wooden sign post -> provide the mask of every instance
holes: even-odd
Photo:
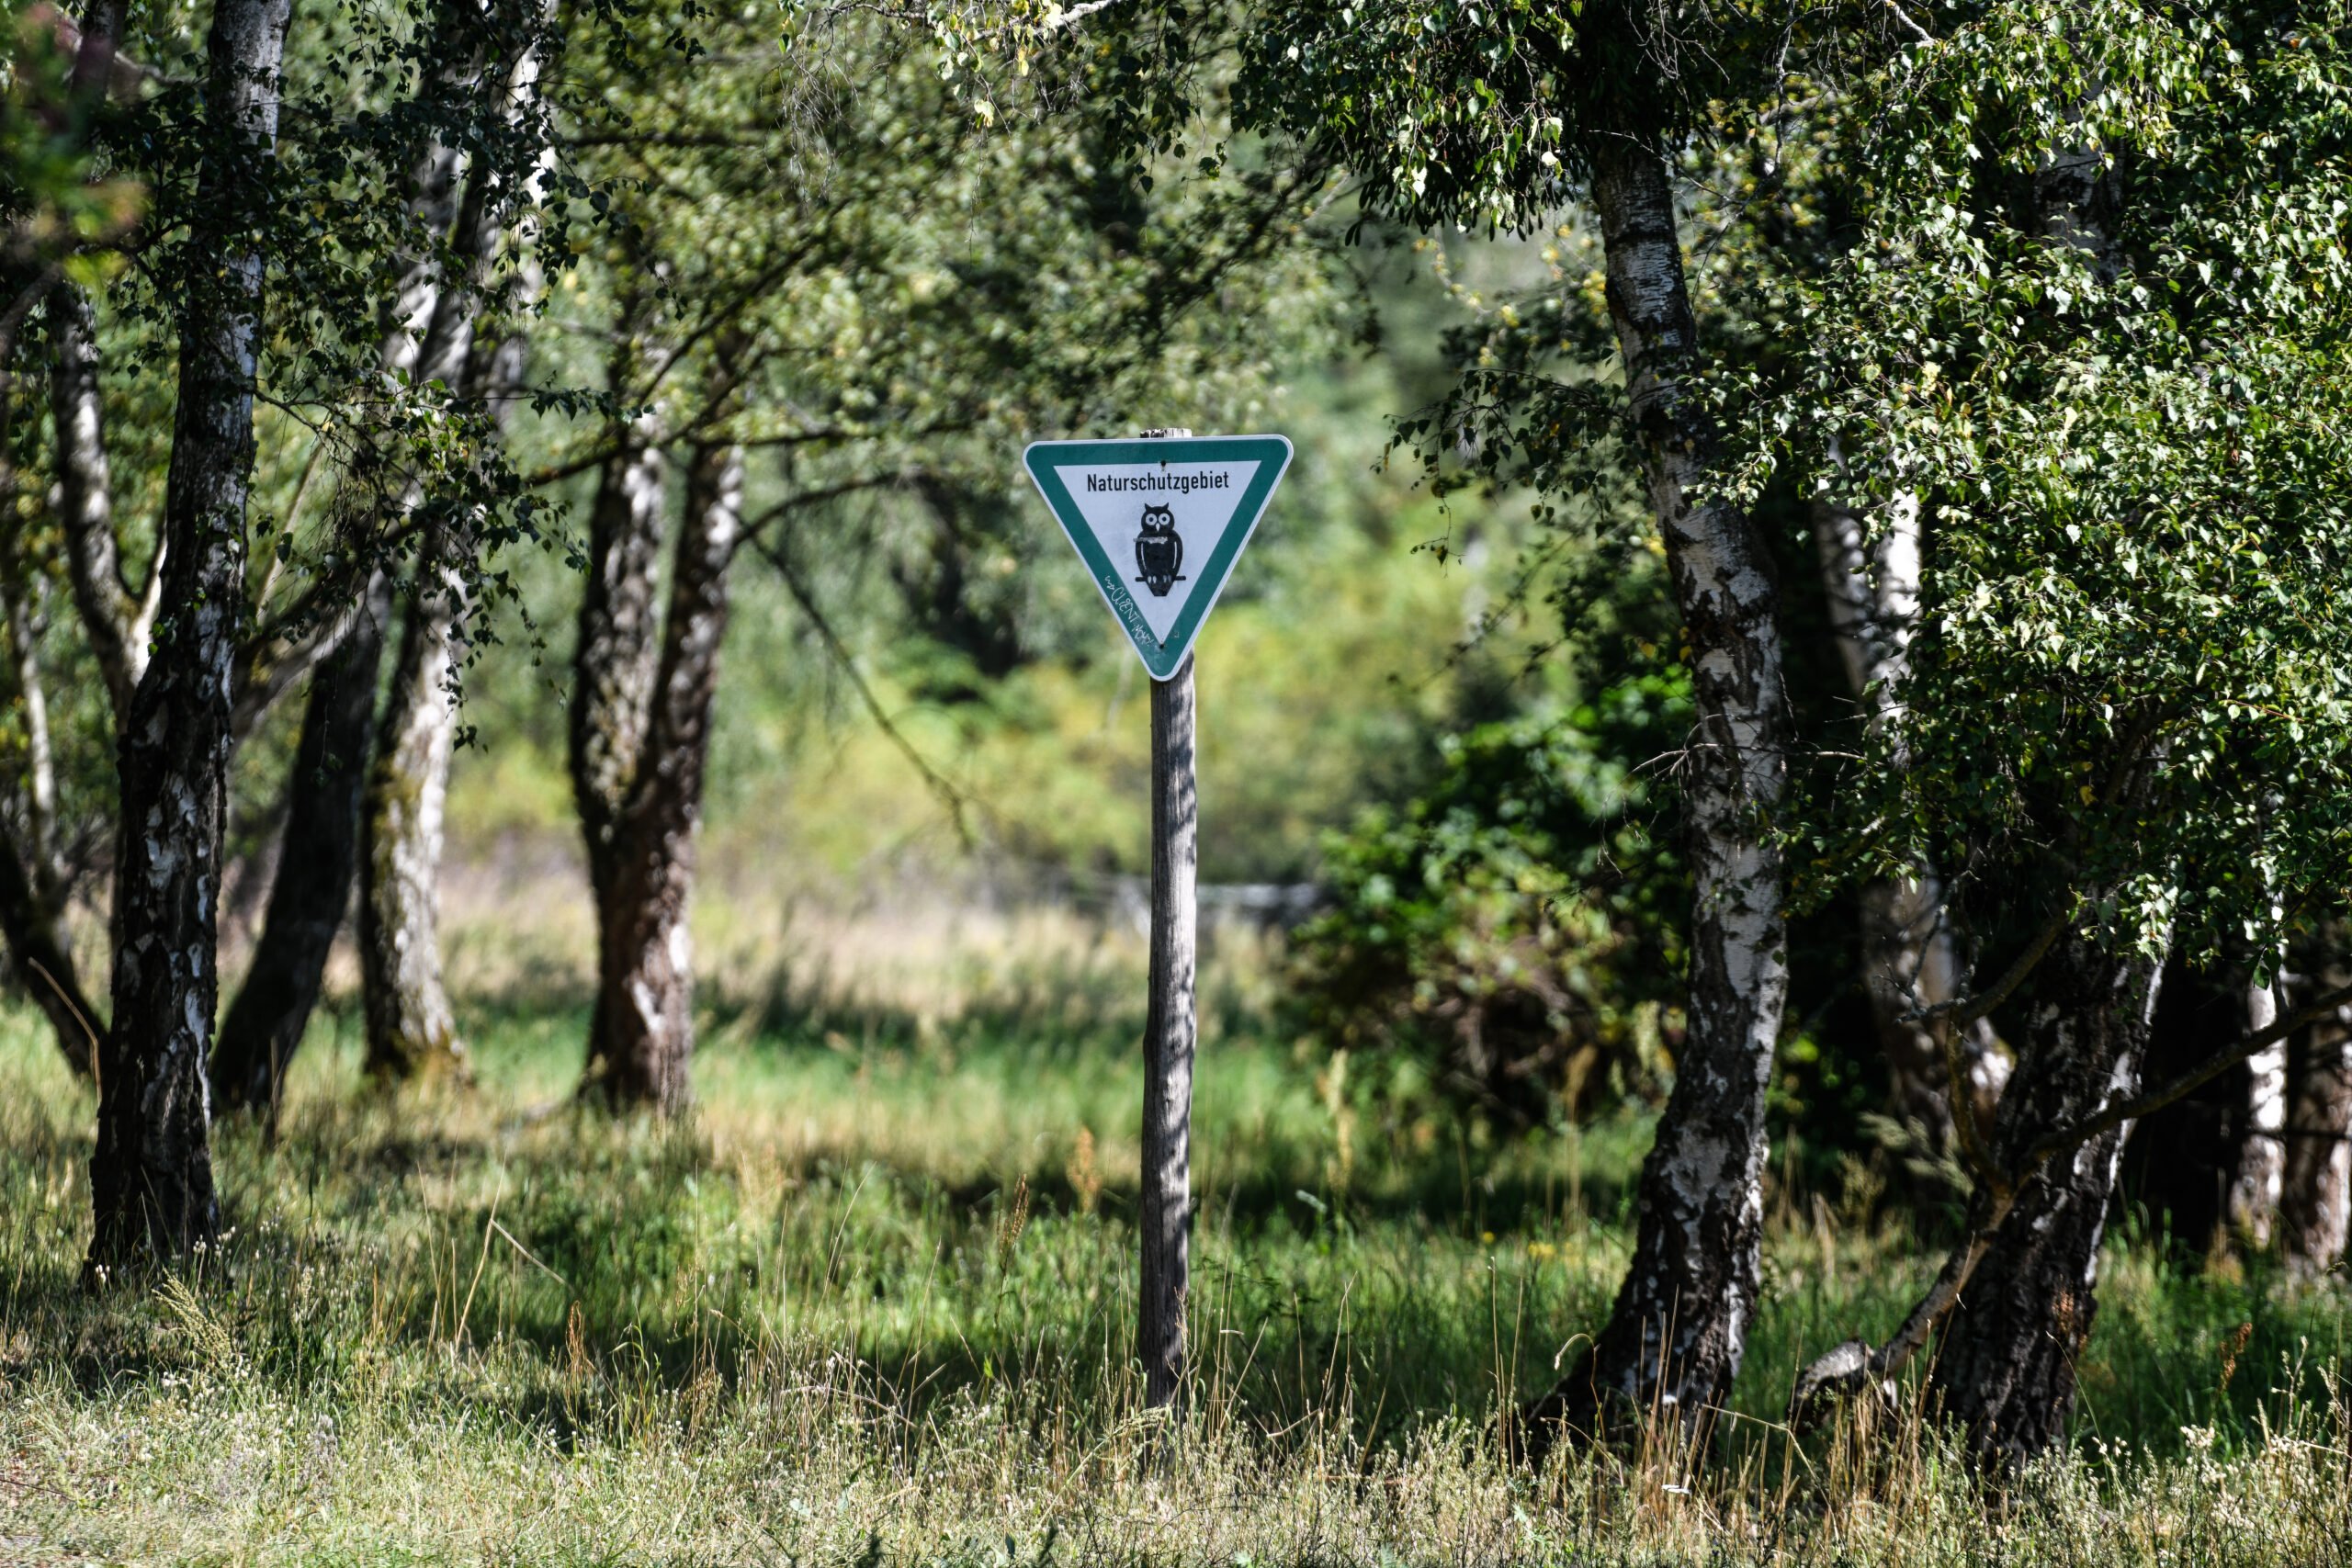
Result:
[[[1145,1085],[1139,1224],[1141,1242],[1139,1348],[1145,1369],[1147,1404],[1155,1408],[1173,1402],[1186,1353],[1184,1309],[1189,1291],[1189,1132],[1196,1037],[1197,886],[1197,796],[1195,778],[1195,700],[1193,659],[1188,655],[1173,678],[1153,684],[1151,705],[1152,775],[1149,1005],[1145,1038]]]
[[[1142,1134],[1138,1340],[1149,1407],[1174,1404],[1185,1369],[1185,1309],[1189,1288],[1190,1119],[1197,1026],[1197,806],[1193,642],[1290,461],[1292,446],[1279,435],[1193,439],[1186,430],[1159,430],[1134,441],[1035,443],[1024,454],[1025,465],[1151,675],[1151,932]]]

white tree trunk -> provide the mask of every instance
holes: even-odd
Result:
[[[1689,645],[1697,719],[1681,771],[1686,850],[1694,882],[1687,1037],[1677,1059],[1674,1087],[1641,1175],[1634,1254],[1608,1323],[1559,1386],[1521,1413],[1521,1437],[1538,1451],[1564,1429],[1590,1434],[1607,1423],[1657,1409],[1689,1428],[1702,1427],[1726,1399],[1756,1312],[1766,1150],[1765,1090],[1782,1016],[1787,979],[1781,863],[1769,827],[1783,789],[1785,733],[1776,588],[1767,552],[1744,513],[1719,500],[1700,502],[1715,459],[1715,431],[1683,383],[1698,359],[1695,321],[1686,288],[1670,177],[1663,155],[1629,139],[1602,141],[1592,187],[1602,227],[1611,316],[1625,368],[1628,403]]]
[[[2228,1196],[2227,1209],[2229,1224],[2253,1247],[2269,1245],[2281,1195],[2286,1159],[2288,1044],[2283,1041],[2249,1057],[2247,1118]],[[2244,998],[2245,1030],[2250,1032],[2268,1028],[2278,1019],[2279,999],[2274,984],[2248,985]]]
[[[113,515],[110,465],[105,442],[94,307],[78,285],[62,280],[52,288],[48,300],[51,340],[50,398],[56,450],[56,480],[52,504],[65,539],[65,562],[75,603],[119,726],[129,714],[132,694],[146,670],[151,629],[161,585],[162,547],[138,591],[126,581]]]
[[[446,994],[438,940],[438,883],[447,775],[458,724],[458,628],[467,603],[460,558],[474,547],[458,518],[439,522],[423,540],[402,612],[402,630],[368,791],[362,866],[361,953],[369,1066],[384,1075],[468,1074],[470,1065]],[[407,279],[395,312],[430,310],[414,355],[413,378],[420,383],[440,382],[467,397],[498,400],[492,373],[515,362],[474,341],[481,293],[505,235],[504,220],[517,197],[514,182],[477,167],[465,180],[449,248],[471,274],[460,281]],[[535,46],[517,55],[502,85],[509,116],[526,113],[537,93],[544,61]],[[396,523],[411,516],[425,497],[413,485],[392,512]],[[420,175],[420,200],[430,209],[437,166],[430,158]]]
[[[1939,1027],[1920,1022],[1918,1014],[1958,998],[1967,979],[1936,869],[1923,859],[1911,877],[1871,884],[1862,891],[1860,914],[1864,981],[1889,1071],[1895,1114],[1923,1129],[1935,1148],[1948,1151],[1952,1145],[1952,1111]],[[1852,510],[1824,501],[1814,505],[1813,524],[1830,619],[1849,682],[1874,730],[1893,727],[1900,742],[1900,692],[1917,625],[1922,576],[1922,524],[1917,505],[1894,508],[1883,535],[1872,541]],[[1988,1129],[2010,1066],[1995,1043],[1989,1021],[1980,1020],[1962,1032],[1959,1055],[1977,1126]]]

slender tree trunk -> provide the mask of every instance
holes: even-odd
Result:
[[[606,842],[607,876],[597,886],[600,935],[599,991],[583,1090],[619,1107],[673,1113],[690,1103],[694,983],[686,919],[695,871],[695,853],[720,649],[729,618],[727,575],[741,533],[744,466],[741,447],[702,445],[694,450],[687,468],[684,513],[650,712],[622,810]]]
[[[55,506],[66,544],[66,565],[75,603],[119,725],[129,712],[135,689],[146,669],[150,631],[161,581],[161,560],[152,564],[145,587],[135,592],[125,576],[113,519],[110,468],[104,435],[94,308],[78,285],[61,281],[49,295],[52,353],[50,389],[57,467]]]
[[[370,572],[354,613],[314,670],[288,789],[292,803],[286,839],[299,852],[281,856],[273,880],[264,930],[239,995],[228,1012],[211,1065],[218,1109],[262,1113],[275,1123],[283,1077],[317,1004],[334,938],[350,910],[361,857],[361,815],[370,778],[383,655],[395,606],[391,579],[380,569]],[[448,377],[466,348],[473,319],[451,314],[441,254],[459,219],[461,165],[457,147],[435,141],[418,158],[410,174],[407,212],[425,240],[407,254],[398,287],[384,311],[384,340],[378,362],[389,372]],[[478,61],[441,72],[443,85],[461,90],[480,80]],[[379,524],[397,525],[414,508],[413,496],[379,509]],[[481,251],[481,237],[459,231],[453,243]]]
[[[626,445],[603,465],[590,516],[587,575],[573,659],[573,697],[569,716],[569,763],[575,803],[582,823],[592,886],[601,908],[618,873],[617,838],[644,743],[658,664],[656,580],[665,519],[666,459],[660,449]]]
[[[381,1076],[469,1075],[471,1068],[442,981],[440,925],[442,817],[458,725],[458,626],[467,601],[460,562],[475,545],[463,517],[440,520],[426,534],[401,615],[401,637],[367,795],[360,904],[360,975],[366,998],[368,1069]],[[475,322],[493,259],[505,238],[504,221],[521,197],[522,182],[479,166],[467,176],[449,247],[470,275],[439,288],[416,358],[417,379],[442,382],[500,414],[508,401],[498,377],[519,372],[520,357],[509,343],[475,342]],[[498,22],[523,42],[500,85],[510,119],[526,115],[538,94],[546,39],[529,36],[537,6],[503,8]],[[424,499],[413,488],[395,511],[405,519]]]
[[[448,770],[457,733],[459,657],[457,629],[465,596],[455,557],[466,546],[449,524],[428,530],[401,607],[401,634],[363,797],[359,938],[368,1071],[382,1078],[446,1077],[462,1081],[470,1076],[470,1060],[446,994],[438,940],[439,877]],[[470,288],[443,288],[417,359],[419,380],[454,382],[469,356],[475,306]],[[423,498],[412,491],[394,511],[405,518]],[[483,243],[479,229],[458,241]]]
[[[1898,1117],[1925,1130],[1931,1148],[1950,1153],[1954,1134],[1942,1040],[1920,1014],[1957,998],[1966,976],[1935,868],[1923,861],[1912,877],[1874,882],[1862,888],[1859,906],[1864,979],[1881,1046],[1888,1064],[1894,1110]],[[1908,669],[1908,649],[1917,624],[1922,570],[1921,522],[1917,508],[1897,509],[1883,539],[1869,541],[1859,515],[1823,501],[1814,506],[1814,529],[1833,629],[1851,690],[1867,706],[1872,729],[1897,722],[1898,686]],[[1962,1032],[1959,1053],[1977,1123],[1988,1127],[2009,1066],[1996,1046],[1989,1022],[1980,1020]]]
[[[1930,1378],[1931,1397],[1965,1429],[1979,1462],[2007,1465],[2042,1451],[2061,1439],[2075,1397],[2076,1363],[2094,1323],[2098,1249],[2128,1126],[2091,1140],[2044,1166],[1995,1232],[1982,1261],[1946,1324]],[[2037,970],[2024,1008],[2026,1049],[2002,1099],[1992,1138],[1992,1156],[2003,1169],[2020,1169],[2034,1143],[2138,1090],[2162,966],[2136,954],[2113,954],[2079,934],[2068,936]]]
[[[23,738],[23,773],[12,805],[22,839],[12,833],[6,848],[8,865],[0,871],[0,924],[19,977],[43,1010],[70,1066],[86,1077],[94,1065],[87,1010],[79,993],[65,926],[67,881],[59,860],[56,775],[36,619],[41,582],[25,552],[13,470],[0,458],[0,501],[13,515],[0,519],[0,620]]]
[[[437,938],[439,873],[447,775],[457,724],[456,589],[438,553],[418,564],[419,578],[403,606],[401,642],[365,794],[359,938],[368,1071],[387,1077],[469,1077],[470,1065],[446,994]]]
[[[209,32],[207,67],[208,140],[192,220],[215,268],[195,280],[181,310],[178,394],[163,518],[165,560],[155,656],[137,684],[119,745],[121,843],[116,883],[112,1025],[102,1042],[97,1137],[90,1167],[96,1224],[87,1264],[93,1278],[143,1260],[174,1258],[217,1237],[220,1221],[209,1161],[206,1060],[217,997],[216,915],[230,751],[231,685],[244,587],[247,501],[254,454],[253,413],[265,260],[252,240],[271,198],[278,87],[290,0],[218,0]]]
[[[2287,1120],[2288,1043],[2283,1041],[2249,1057],[2245,1115],[2228,1194],[2227,1207],[2230,1227],[2248,1245],[2258,1249],[2269,1245],[2281,1197],[2286,1159],[2284,1134]],[[2245,986],[2243,1020],[2247,1032],[2266,1029],[2277,1021],[2280,1006],[2274,984]]]
[[[0,612],[25,734],[25,778],[16,811],[23,829],[21,842],[12,834],[0,859],[0,929],[18,979],[45,1014],[69,1066],[85,1078],[94,1071],[96,1013],[81,989],[66,926],[68,885],[59,862],[56,778],[47,716],[45,682],[38,650],[31,592],[39,588],[30,563],[23,558],[18,525],[0,522]]]
[[[145,663],[147,634],[161,575],[152,570],[144,596],[134,596],[122,581],[111,513],[110,479],[103,439],[92,307],[78,286],[61,280],[47,295],[51,355],[50,393],[54,421],[57,481],[51,506],[63,535],[69,582],[107,689],[118,730]],[[10,595],[5,607],[11,660],[24,704],[28,755],[25,843],[9,843],[0,856],[0,932],[18,976],[45,1013],[71,1066],[85,1077],[95,1071],[104,1013],[82,989],[65,929],[67,890],[57,859],[55,781],[48,739],[45,698],[28,602],[20,594],[31,582],[11,531],[8,560],[0,564]],[[70,90],[79,116],[89,114],[105,97],[123,9],[118,0],[101,0],[85,10]]]
[[[2312,1279],[2327,1273],[2343,1260],[2352,1223],[2352,1007],[2346,1007],[2306,1030],[2295,1043],[2292,1100],[2285,1134],[2286,1158],[2278,1212],[2278,1234],[2288,1270],[2298,1278]],[[2346,976],[2339,969],[2327,975],[2325,985],[2342,984]]]
[[[1683,276],[1670,177],[1660,152],[1630,140],[1603,140],[1596,155],[1593,192],[1602,228],[1611,311],[1626,370],[1629,403],[1690,648],[1697,724],[1686,756],[1683,790],[1687,852],[1694,879],[1688,1033],[1668,1102],[1640,1178],[1635,1252],[1608,1323],[1557,1388],[1522,1412],[1522,1439],[1539,1453],[1561,1429],[1596,1433],[1607,1418],[1655,1410],[1698,1431],[1727,1397],[1757,1306],[1765,1156],[1765,1094],[1787,983],[1781,866],[1768,827],[1782,792],[1785,764],[1777,593],[1766,550],[1744,515],[1721,501],[1693,502],[1715,461],[1715,433],[1681,379],[1698,360],[1695,323]]]
[[[288,786],[291,805],[285,829],[286,845],[272,886],[262,935],[237,998],[226,1015],[211,1063],[213,1090],[220,1111],[259,1113],[275,1122],[285,1071],[302,1038],[322,987],[329,953],[348,908],[359,859],[360,813],[369,766],[384,634],[392,605],[389,580],[379,574],[371,583],[361,614],[312,680]]]

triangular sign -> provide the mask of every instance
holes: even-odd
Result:
[[[1281,435],[1036,442],[1025,449],[1024,465],[1153,678],[1165,682],[1178,671],[1292,458],[1292,445]]]

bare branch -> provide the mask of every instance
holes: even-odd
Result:
[[[977,845],[967,818],[967,798],[948,780],[938,773],[894,724],[858,670],[851,653],[787,558],[766,536],[746,530],[746,537],[774,569],[856,692],[872,719],[910,763],[948,812],[963,849],[970,851]]]
[[[2022,1195],[2051,1162],[2118,1128],[2173,1104],[2249,1056],[2352,1002],[2352,983],[2334,988],[2267,1027],[2245,1033],[2229,1046],[2154,1089],[2119,1100],[2038,1141],[2028,1150],[2019,1169],[2000,1181],[1980,1187],[1973,1203],[1968,1240],[1951,1253],[1937,1280],[1894,1336],[1874,1349],[1850,1339],[1813,1362],[1798,1378],[1789,1407],[1792,1426],[1815,1423],[1832,1402],[1896,1375],[1925,1345],[1959,1298],[1988,1248],[1993,1236]]]
[[[2222,1051],[2155,1089],[2110,1104],[2101,1111],[2044,1137],[2028,1152],[2033,1168],[2114,1129],[2171,1105],[2252,1055],[2352,1001],[2352,984],[2328,990],[2300,1010],[2262,1029],[2247,1032]]]

